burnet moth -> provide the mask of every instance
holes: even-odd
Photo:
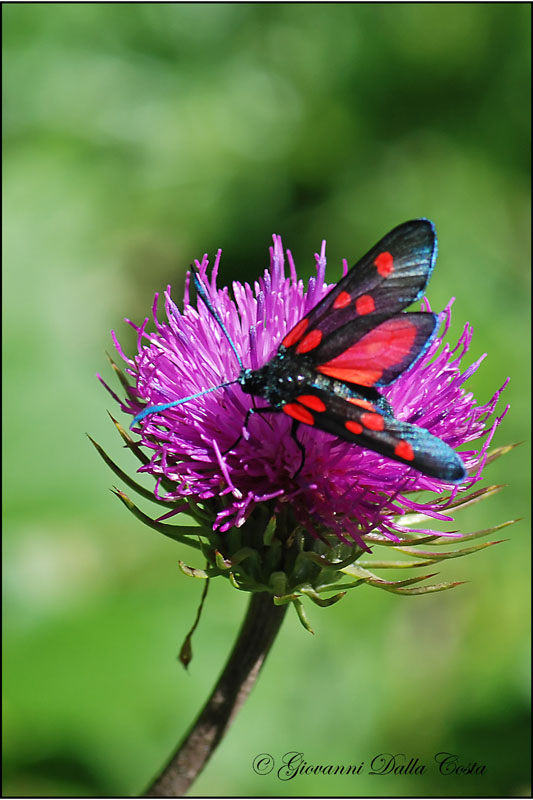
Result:
[[[298,423],[309,425],[398,461],[424,474],[453,484],[465,480],[466,472],[463,462],[450,446],[421,427],[397,420],[389,403],[378,389],[391,384],[425,352],[438,327],[438,316],[430,311],[406,312],[402,311],[423,295],[434,266],[437,250],[435,228],[429,220],[417,219],[400,224],[382,239],[286,334],[274,356],[263,366],[254,370],[246,368],[218,313],[210,301],[198,275],[194,273],[197,292],[228,338],[240,368],[238,378],[173,402],[147,407],[134,418],[132,426],[147,416],[180,405],[217,389],[237,383],[244,392],[266,400],[269,406],[249,410],[243,428],[252,413],[284,413],[293,420],[293,436]],[[302,453],[302,461],[296,475],[301,471],[305,456],[303,447],[295,436]]]

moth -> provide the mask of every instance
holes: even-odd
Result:
[[[251,413],[284,413],[293,420],[293,434],[302,452],[301,471],[306,453],[296,436],[297,424],[308,425],[402,463],[424,474],[453,484],[465,480],[466,470],[461,459],[450,446],[421,427],[396,419],[391,405],[379,390],[390,385],[423,355],[438,330],[438,316],[430,311],[403,311],[423,295],[435,264],[437,249],[435,227],[428,219],[415,219],[397,226],[361,258],[349,271],[284,337],[276,353],[267,363],[255,370],[245,368],[235,346],[218,313],[210,301],[198,275],[194,273],[197,292],[226,335],[238,360],[240,371],[237,378],[185,398],[146,408],[134,418],[132,425],[149,415],[187,402],[211,391],[237,383],[244,392],[267,401],[267,407],[250,409],[244,422],[245,429]]]

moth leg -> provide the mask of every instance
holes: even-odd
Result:
[[[254,414],[272,413],[279,412],[280,409],[273,407],[269,407],[259,408],[255,407],[249,409],[246,414],[242,428],[245,429],[247,428],[250,417]],[[243,437],[242,431],[241,433],[232,445],[221,453],[221,455],[225,455],[235,448],[239,444]]]
[[[296,443],[301,453],[301,462],[299,467],[297,471],[293,474],[293,479],[297,478],[301,471],[304,465],[306,453],[304,445],[300,442],[297,436],[297,432],[299,424],[297,420],[293,420],[291,428],[291,436]]]

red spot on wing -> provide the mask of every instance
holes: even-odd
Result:
[[[413,449],[411,445],[405,440],[401,440],[396,446],[394,451],[395,455],[405,460],[409,461],[413,461],[415,457]]]
[[[385,421],[382,415],[375,413],[367,413],[369,412],[361,414],[361,421],[365,427],[369,429],[369,430],[380,431],[384,430],[385,425]]]
[[[286,347],[290,347],[296,343],[301,337],[307,328],[309,323],[309,319],[305,317],[293,327],[285,337],[282,341],[282,345]]]
[[[283,412],[298,421],[310,425],[314,425],[314,418],[310,411],[296,403],[288,403],[282,407]]]
[[[355,303],[356,310],[358,314],[363,315],[371,313],[375,310],[375,302],[372,296],[367,294],[368,295],[362,295],[358,297]]]
[[[317,367],[317,371],[344,382],[353,383],[363,386],[374,386],[381,378],[384,372],[379,369],[372,369],[368,368],[364,369],[336,368],[325,365]]]
[[[301,395],[296,398],[298,402],[311,409],[318,412],[323,412],[326,410],[326,406],[324,402],[319,398],[314,395]]]
[[[363,426],[359,423],[355,421],[349,420],[345,422],[345,428],[351,432],[355,434],[361,434],[363,431]]]
[[[333,304],[333,309],[340,309],[346,307],[351,301],[351,295],[345,291],[341,291],[335,300]]]
[[[375,406],[369,401],[357,398],[348,398],[348,402],[352,403],[354,405],[361,407],[370,411],[375,411]]]
[[[407,317],[400,316],[385,321],[370,331],[357,342],[336,357],[316,368],[318,372],[344,381],[356,383],[365,386],[372,386],[380,379],[387,368],[401,364],[410,353],[416,340],[417,328]]]
[[[321,341],[323,337],[323,333],[318,329],[314,329],[308,333],[298,345],[295,351],[299,354],[306,353],[312,350],[318,346]]]
[[[381,276],[385,277],[392,273],[394,269],[394,261],[393,257],[390,252],[386,251],[380,253],[374,261],[374,263],[377,268],[378,272]]]

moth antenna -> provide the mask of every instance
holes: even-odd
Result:
[[[185,403],[221,388],[237,383],[237,380],[233,380],[204,390],[187,397],[174,401],[168,403],[151,406],[144,409],[134,417],[130,425],[130,429],[139,421],[151,414],[165,410]]]
[[[241,370],[244,370],[244,365],[234,343],[219,314],[211,302],[200,279],[197,271],[192,266],[192,272],[197,293],[200,296],[206,307],[218,324],[226,337],[235,355]]]
[[[191,268],[197,293],[204,303],[207,309],[217,322],[227,339],[235,355],[241,370],[244,370],[244,365],[234,343],[219,314],[211,302],[207,294],[196,269],[191,264]],[[151,406],[146,408],[134,417],[130,425],[130,429],[137,423],[149,415],[158,412],[174,407],[198,398],[206,394],[221,388],[237,383],[237,379],[204,390],[187,397],[168,403]]]

